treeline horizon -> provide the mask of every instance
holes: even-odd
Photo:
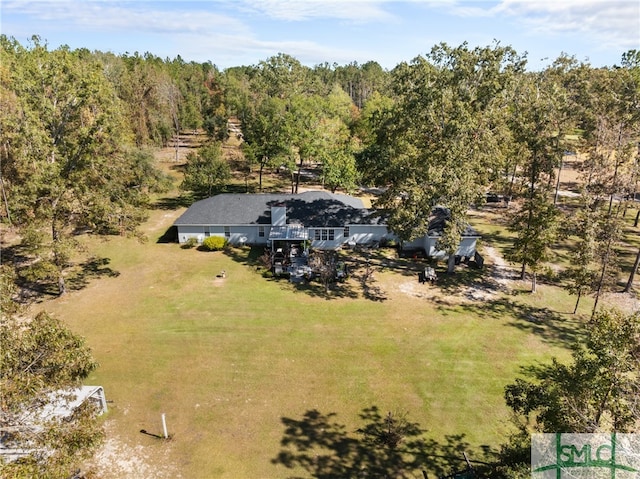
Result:
[[[453,258],[471,206],[482,205],[489,190],[513,200],[505,212],[506,259],[519,266],[522,280],[528,275],[534,292],[538,275],[576,296],[575,314],[581,297],[594,296],[591,320],[584,323],[586,342],[577,344],[568,366],[555,362],[506,387],[505,400],[520,421],[520,431],[501,452],[502,478],[529,472],[528,432],[636,431],[639,420],[638,313],[630,315],[599,310],[602,293],[618,291],[632,292],[640,257],[637,229],[640,211],[636,202],[640,172],[640,51],[624,52],[620,67],[596,68],[563,54],[540,72],[526,72],[526,58],[504,45],[481,47],[437,45],[428,53],[387,72],[374,62],[359,65],[306,67],[289,55],[279,54],[255,65],[219,70],[212,64],[160,59],[150,54],[130,56],[61,47],[51,50],[36,36],[28,48],[11,38],[0,36],[0,221],[14,233],[15,240],[3,250],[0,280],[2,303],[0,338],[9,358],[0,380],[13,387],[1,409],[3,424],[19,424],[21,412],[37,404],[43,391],[77,385],[95,366],[82,341],[44,313],[29,321],[20,306],[48,295],[65,295],[72,280],[83,285],[79,270],[94,270],[103,265],[83,248],[81,235],[131,235],[144,240],[138,229],[158,197],[174,188],[174,181],[159,169],[153,152],[184,131],[203,129],[209,138],[205,146],[187,156],[180,188],[189,200],[223,191],[231,185],[230,162],[221,154],[231,116],[239,118],[242,131],[241,157],[232,165],[248,192],[263,191],[263,171],[272,167],[287,174],[292,192],[297,192],[303,167],[314,165],[326,189],[350,193],[363,186],[384,187],[374,206],[388,211],[388,226],[404,242],[426,233],[431,209],[444,204],[452,214],[438,245]],[[101,434],[72,420],[63,435],[49,434],[42,445],[58,453],[11,465],[18,476],[66,476],[77,459],[96,445]],[[558,197],[559,180],[567,151],[581,153],[579,196],[563,204]],[[633,227],[626,214],[632,208],[638,211]],[[563,263],[561,272],[549,275],[550,266]]]
[[[100,234],[136,234],[153,194],[170,188],[170,181],[154,165],[153,148],[165,146],[182,131],[202,129],[208,134],[209,144],[187,157],[181,189],[197,198],[224,191],[232,175],[220,145],[229,137],[228,119],[238,117],[242,128],[241,158],[232,165],[243,178],[247,191],[263,191],[263,171],[269,167],[289,174],[291,192],[297,193],[304,165],[317,166],[324,188],[352,193],[360,186],[385,187],[375,206],[389,211],[389,226],[404,242],[426,233],[430,208],[437,204],[448,207],[452,217],[440,242],[441,249],[454,252],[470,206],[482,203],[488,190],[519,200],[509,223],[518,236],[508,257],[531,275],[534,291],[536,275],[552,257],[553,244],[582,230],[591,253],[580,259],[583,265],[576,291],[579,296],[617,283],[614,252],[623,235],[619,223],[629,204],[616,199],[635,196],[638,172],[640,53],[634,49],[622,55],[620,67],[598,69],[564,54],[539,73],[526,71],[526,57],[497,42],[486,47],[436,45],[429,53],[386,72],[376,63],[306,67],[289,55],[279,54],[252,66],[233,67],[220,72],[212,63],[184,62],[179,56],[169,61],[149,54],[132,56],[63,47],[51,50],[36,35],[27,48],[12,38],[1,36],[2,142],[2,220],[18,228],[38,261],[32,262],[25,277],[55,279],[60,293],[65,293],[64,271],[74,245],[73,233],[80,230]],[[584,184],[579,212],[567,221],[557,203],[559,179],[565,151],[580,151],[585,157],[581,172]],[[592,226],[573,223],[578,217]]]

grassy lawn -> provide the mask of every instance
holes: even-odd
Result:
[[[410,268],[382,267],[375,272],[375,286],[383,292],[384,300],[365,299],[356,278],[327,295],[319,288],[297,288],[285,281],[265,280],[247,260],[249,251],[236,249],[230,254],[181,249],[177,244],[156,242],[181,211],[156,210],[144,227],[151,241],[144,243],[125,238],[91,241],[87,246],[94,255],[110,260],[102,266],[107,274],[68,296],[41,304],[86,338],[101,366],[86,383],[103,385],[110,403],[109,434],[136,451],[142,447],[161,478],[177,473],[190,478],[287,477],[295,472],[271,462],[279,452],[284,430],[282,418],[300,419],[308,410],[337,414],[336,419],[352,431],[362,425],[357,415],[366,407],[377,406],[382,412],[399,410],[426,429],[433,440],[444,442],[447,435],[463,434],[471,456],[480,458],[480,446],[497,447],[509,431],[508,414],[503,398],[503,387],[517,376],[520,366],[566,353],[564,347],[575,326],[567,296],[543,285],[536,296],[516,291],[485,302],[460,301],[451,286],[435,292],[438,301],[407,293],[402,285],[432,290],[440,285],[419,285]],[[161,413],[165,413],[172,440],[167,442],[139,432],[162,434]],[[225,269],[226,279],[215,277]],[[482,280],[477,273],[469,281]]]

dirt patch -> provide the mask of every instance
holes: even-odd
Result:
[[[483,254],[485,258],[485,274],[477,281],[470,285],[460,289],[455,295],[449,294],[449,301],[457,302],[472,301],[489,301],[495,299],[497,295],[508,291],[510,282],[516,278],[516,273],[507,263],[495,248],[486,246],[483,250]],[[403,282],[398,285],[398,290],[402,293],[408,296],[424,299],[439,299],[443,292],[436,286],[428,284],[421,284],[413,280]]]
[[[408,296],[424,299],[432,299],[437,297],[442,294],[440,290],[436,287],[428,284],[421,284],[415,280],[402,282],[398,286],[398,290],[402,293]]]
[[[629,314],[640,311],[640,300],[635,294],[619,292],[621,293],[605,293],[602,298],[604,303],[609,306],[618,309],[623,312]]]
[[[171,466],[168,458],[171,448],[170,443],[165,443],[166,447],[159,457],[157,451],[152,451],[140,444],[132,446],[123,441],[116,435],[112,422],[108,421],[105,425],[107,439],[92,459],[86,466],[87,477],[98,477],[102,479],[113,479],[141,477],[148,479],[161,479],[182,478],[176,467]]]

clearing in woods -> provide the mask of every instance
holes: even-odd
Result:
[[[118,273],[92,281],[86,288],[36,306],[50,310],[86,338],[101,366],[86,383],[103,385],[110,403],[106,443],[87,468],[99,477],[201,478],[286,477],[304,472],[291,470],[277,460],[285,430],[283,421],[302,418],[309,410],[332,415],[351,432],[362,426],[358,415],[366,408],[405,412],[410,420],[419,423],[440,446],[450,444],[454,434],[472,459],[482,460],[485,449],[496,451],[511,429],[502,389],[519,375],[520,367],[568,354],[566,347],[594,303],[585,298],[576,316],[571,314],[574,298],[554,285],[542,283],[536,295],[528,294],[529,283],[517,281],[517,271],[501,259],[508,237],[503,225],[504,209],[487,207],[472,213],[473,224],[486,238],[481,247],[487,263],[484,272],[461,266],[455,275],[447,276],[441,265],[437,284],[420,284],[416,278],[422,263],[397,257],[389,249],[344,255],[352,270],[351,278],[325,293],[320,285],[299,286],[261,277],[248,248],[215,253],[205,253],[158,241],[185,208],[176,191],[161,199],[142,229],[150,240],[143,244],[131,238],[86,239],[86,247],[97,257],[108,258],[107,268]],[[183,159],[202,139],[197,135],[184,135],[177,162],[172,147],[158,153],[159,164],[179,181]],[[165,412],[171,439],[162,439],[161,416]],[[447,458],[455,468],[463,456]],[[310,451],[322,448],[309,437]],[[271,185],[278,185],[279,177],[271,177]],[[315,453],[302,453],[311,462]]]

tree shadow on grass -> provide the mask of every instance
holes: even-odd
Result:
[[[192,194],[183,194],[176,196],[170,196],[159,198],[151,204],[151,208],[161,210],[168,210],[173,211],[182,208],[186,208],[192,205],[195,200],[196,200]]]
[[[108,266],[111,260],[108,258],[92,257],[81,263],[79,263],[75,269],[75,274],[70,275],[67,280],[67,285],[70,290],[79,290],[87,287],[92,280],[104,277],[117,277],[121,274],[118,271],[114,270]]]
[[[234,261],[254,269],[256,273],[256,281],[265,281],[276,282],[282,285],[282,287],[294,292],[329,300],[333,299],[348,298],[358,298],[358,291],[348,282],[333,282],[329,284],[328,290],[318,281],[309,281],[305,280],[298,282],[290,282],[288,276],[277,277],[273,276],[266,277],[262,274],[268,271],[261,261],[261,257],[265,254],[265,246],[246,246],[242,247],[230,247],[225,249],[225,254]]]
[[[459,307],[473,315],[490,320],[503,320],[507,325],[535,335],[548,343],[561,346],[566,346],[580,340],[583,336],[582,320],[579,316],[555,311],[547,307],[531,306],[520,302],[511,297],[504,297],[488,301],[478,301],[459,305]],[[446,304],[446,308],[451,307]]]
[[[405,415],[389,413],[383,416],[375,405],[362,410],[359,415],[363,426],[354,431],[349,431],[346,426],[336,421],[336,413],[324,414],[315,409],[306,411],[301,420],[284,417],[281,420],[285,428],[280,451],[272,461],[295,472],[303,470],[312,477],[322,479],[368,477],[377,478],[425,477],[425,472],[443,477],[468,468],[463,455],[472,448],[463,434],[446,436],[442,443],[425,437],[425,432],[418,423],[408,421]],[[483,460],[495,455],[488,446],[481,446]],[[488,463],[478,462],[482,466]]]
[[[42,302],[51,297],[58,297],[60,293],[58,282],[50,276],[35,273],[30,268],[38,266],[38,262],[34,262],[33,255],[29,254],[29,249],[21,244],[2,247],[2,263],[11,264],[17,272],[16,283],[19,289],[19,295],[18,302],[24,304]],[[109,258],[90,257],[84,261],[65,268],[65,285],[68,291],[75,291],[85,288],[92,280],[102,277],[117,277],[120,273],[107,266],[110,262]]]
[[[306,294],[312,297],[316,297],[328,300],[331,300],[343,298],[349,298],[354,299],[358,298],[358,292],[352,285],[346,282],[331,282],[326,290],[324,285],[317,281],[301,281],[303,282],[290,283],[290,285],[296,293],[301,293]]]

